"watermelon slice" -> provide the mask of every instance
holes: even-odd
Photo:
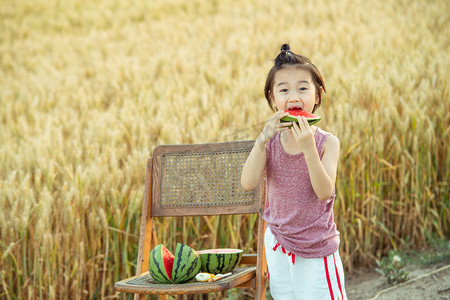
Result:
[[[289,113],[289,115],[282,118],[281,121],[284,122],[297,122],[298,125],[298,122],[297,117],[300,116],[304,116],[307,120],[310,126],[316,123],[321,120],[321,117],[308,112],[301,109],[292,109],[284,111],[285,112]]]
[[[150,253],[149,268],[150,273],[155,282],[164,284],[173,283],[184,283],[193,281],[200,270],[201,264],[199,256],[195,250],[183,244],[178,243],[176,248],[175,255],[174,255],[162,244],[157,245]]]
[[[201,271],[214,274],[224,274],[230,272],[236,268],[242,258],[243,250],[239,249],[225,249],[209,249],[196,252],[199,254],[201,262]]]

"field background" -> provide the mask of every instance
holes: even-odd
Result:
[[[434,239],[450,239],[449,171],[450,109],[449,85],[450,71],[450,11],[446,0],[289,1],[183,0],[114,1],[0,0],[0,299],[90,299],[124,297],[113,292],[114,281],[134,274],[146,161],[155,145],[254,139],[271,113],[263,96],[264,80],[282,43],[289,42],[293,51],[308,56],[321,70],[328,91],[317,114],[323,116],[320,126],[338,136],[341,142],[341,158],[338,171],[335,219],[341,234],[341,252],[347,273],[359,267],[373,266],[376,255],[384,256],[391,249],[419,249]],[[172,219],[159,224],[162,229],[159,235],[172,250],[176,241],[185,242],[197,249],[211,247],[240,247],[251,251],[256,239],[252,228],[256,218],[218,218]],[[235,291],[228,297],[244,297]]]

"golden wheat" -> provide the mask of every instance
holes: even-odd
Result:
[[[44,0],[12,2],[2,0],[0,17],[0,299],[74,299],[115,297],[113,282],[133,274],[136,257],[146,159],[157,144],[197,143],[255,138],[270,114],[262,93],[265,77],[282,42],[290,42],[292,50],[310,57],[323,73],[328,90],[318,114],[324,117],[320,126],[340,137],[342,151],[337,184],[336,222],[341,233],[341,251],[346,268],[371,265],[377,252],[405,246],[420,247],[432,235],[447,239],[450,233],[449,166],[450,100],[449,93],[450,13],[446,1],[350,1],[284,1],[281,5],[270,1],[217,1],[195,0],[110,1]],[[239,247],[251,251],[255,242],[253,227],[256,218],[213,217],[161,220],[159,238],[172,247],[178,240],[194,247]]]

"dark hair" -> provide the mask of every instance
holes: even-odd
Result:
[[[323,91],[326,92],[325,85],[322,76],[317,68],[307,57],[300,55],[291,52],[290,48],[288,44],[282,44],[281,51],[275,59],[274,65],[269,72],[266,81],[264,91],[266,100],[273,111],[274,109],[271,98],[271,94],[273,94],[273,88],[275,75],[277,71],[283,68],[288,66],[292,66],[302,68],[308,70],[311,74],[314,85],[319,97],[319,103],[314,105],[313,112],[321,105],[322,96],[320,92],[320,88],[322,87]]]

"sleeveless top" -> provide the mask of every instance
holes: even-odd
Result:
[[[337,251],[340,242],[339,233],[334,222],[333,208],[335,197],[335,190],[329,200],[320,200],[315,193],[311,183],[305,158],[303,153],[293,155],[286,153],[281,144],[279,132],[266,144],[267,159],[266,164],[266,202],[263,217],[278,243],[288,251],[303,258],[321,258],[332,254]],[[318,128],[314,136],[317,150],[320,158],[322,158],[324,143],[330,134]]]

